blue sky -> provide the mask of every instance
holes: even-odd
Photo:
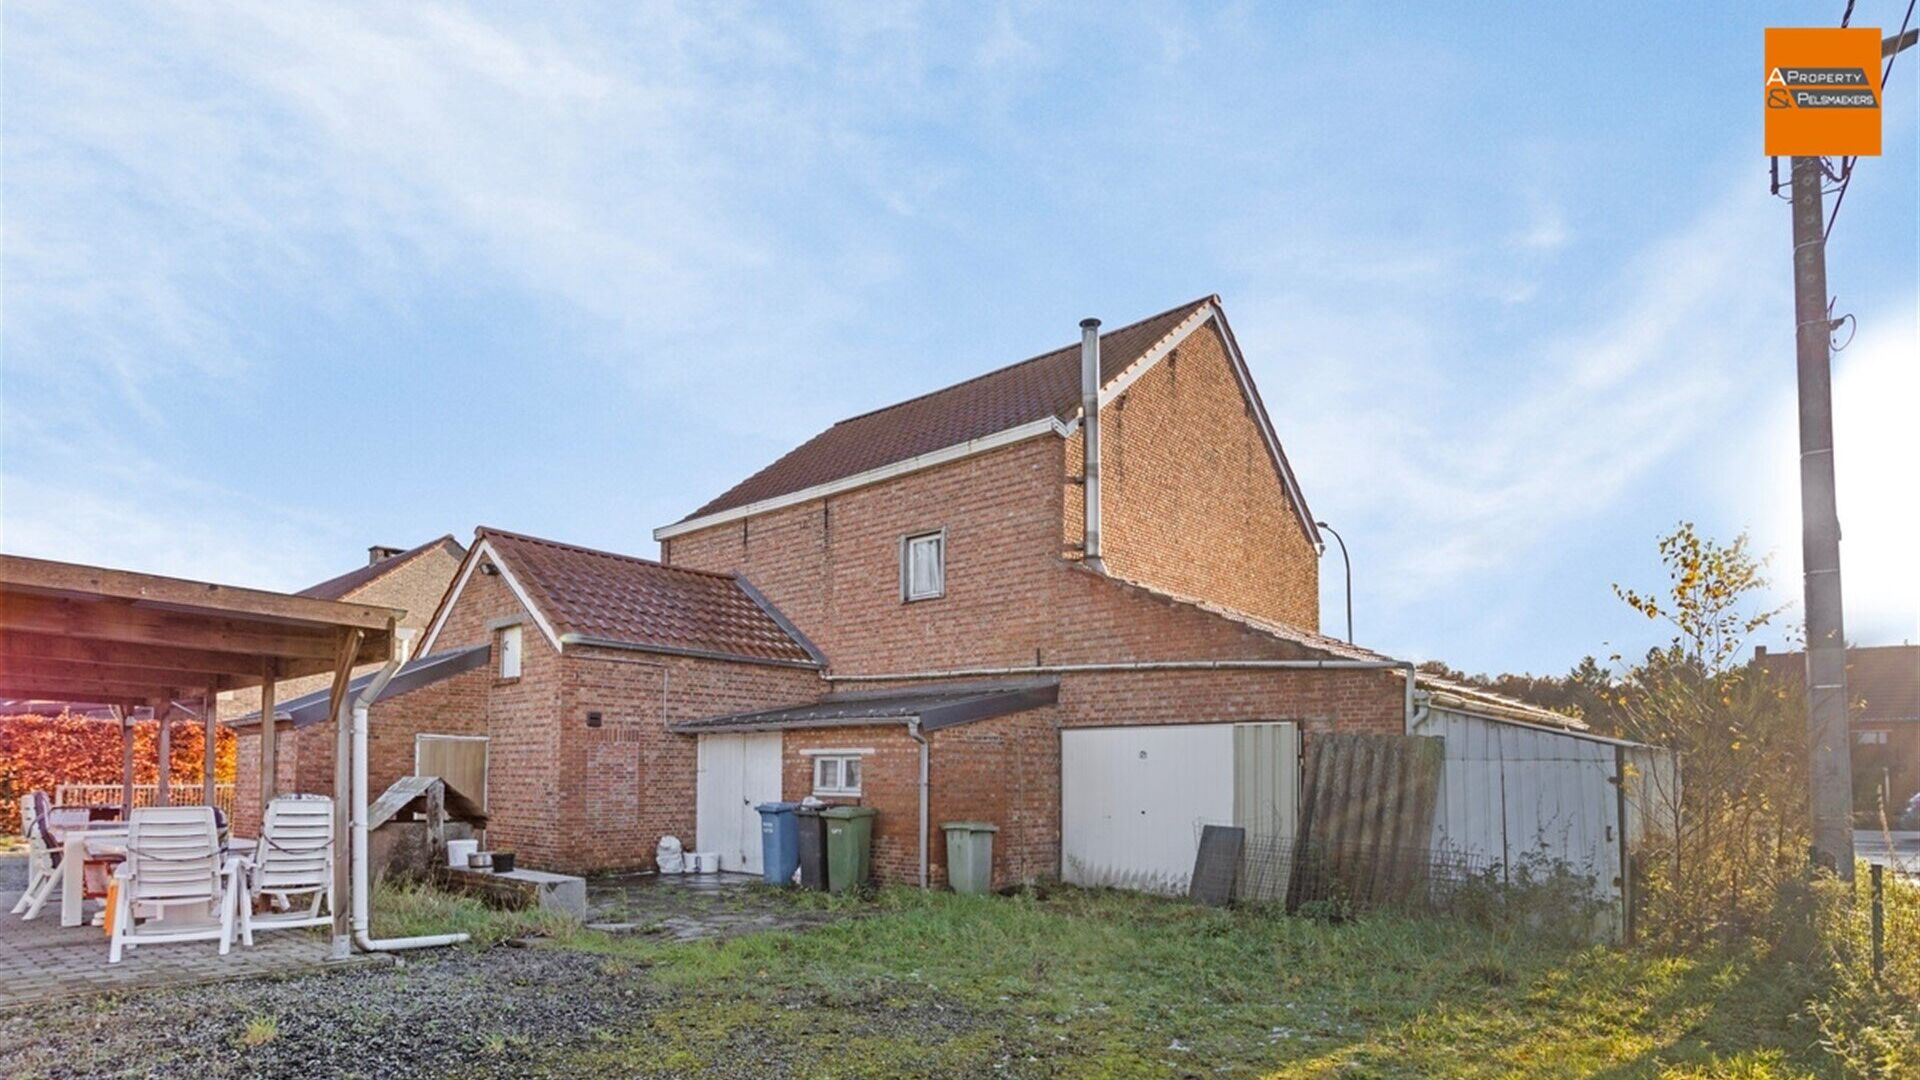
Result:
[[[1837,23],[1839,3],[1673,5],[1341,5],[1305,12],[1259,4],[846,6],[574,5],[6,5],[0,234],[0,549],[275,588],[296,588],[352,567],[369,543],[405,544],[486,524],[650,555],[650,534],[831,422],[1073,340],[1083,315],[1120,324],[1209,292],[1222,296],[1314,510],[1349,538],[1362,643],[1475,670],[1561,671],[1586,654],[1645,648],[1658,630],[1620,606],[1609,584],[1655,581],[1654,539],[1684,517],[1721,536],[1749,526],[1775,559],[1781,597],[1798,596],[1788,213],[1767,193],[1759,92],[1763,27]],[[1849,630],[1862,643],[1920,640],[1913,417],[1920,402],[1920,191],[1916,179],[1920,62],[1909,55],[1889,86],[1885,157],[1863,162],[1830,245],[1830,283],[1860,332],[1836,362]],[[1860,0],[1854,25],[1897,25],[1904,4]],[[1340,630],[1338,553],[1328,553],[1324,624]]]

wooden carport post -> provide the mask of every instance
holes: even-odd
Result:
[[[344,713],[354,660],[364,635],[360,628],[342,632],[329,699],[329,713],[336,725],[334,763],[333,807],[334,811],[332,929],[332,956],[344,960],[352,951],[349,906],[351,895],[351,863],[349,806],[352,780],[352,737],[350,719]]]
[[[277,793],[277,724],[275,720],[275,673],[273,664],[269,662],[263,667],[260,712],[260,798],[261,820],[263,829],[267,808]]]
[[[171,701],[166,699],[158,699],[153,706],[153,713],[158,726],[157,735],[157,780],[154,806],[163,807],[170,806],[171,766],[172,761],[170,723]]]
[[[122,771],[123,775],[122,792],[121,821],[129,821],[133,810],[135,765],[134,755],[133,710],[131,706],[115,706],[113,712],[120,723],[122,743]]]
[[[216,715],[217,707],[217,693],[209,688],[203,698],[203,782],[204,804],[210,807],[215,806],[217,729]]]

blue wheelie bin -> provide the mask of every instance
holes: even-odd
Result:
[[[768,802],[759,804],[755,807],[761,815],[762,835],[763,878],[766,883],[774,885],[790,884],[799,865],[799,850],[796,811],[800,804],[792,802]]]

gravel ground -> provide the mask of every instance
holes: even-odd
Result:
[[[762,1012],[755,1021],[705,1030],[736,1002],[709,994],[671,991],[655,983],[643,961],[540,946],[436,950],[407,956],[401,966],[219,984],[63,1003],[35,1010],[31,1024],[8,1023],[8,1038],[0,1041],[0,1077],[136,1077],[212,1079],[230,1077],[465,1077],[576,1076],[773,1078],[817,1075],[822,1066],[819,1049],[799,1046]],[[822,998],[795,997],[774,1009],[849,1038],[872,1036],[932,1042],[983,1029],[985,1019],[921,987],[893,985]],[[900,1075],[939,1075],[911,1067]]]
[[[543,1073],[543,1064],[629,1027],[645,1016],[659,998],[640,968],[556,948],[501,948],[486,950],[441,950],[409,956],[399,967],[337,972],[279,980],[254,980],[67,1003],[36,1010],[31,1026],[9,1026],[11,1037],[0,1044],[0,1075],[18,1077],[430,1076],[434,1075],[513,1076]]]

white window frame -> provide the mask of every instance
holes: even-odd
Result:
[[[500,628],[499,636],[498,678],[503,680],[520,678],[523,670],[524,636],[522,624],[514,624]]]
[[[1890,744],[1890,731],[1883,730],[1862,730],[1855,733],[1856,745],[1875,746],[1885,746]]]
[[[812,794],[819,796],[846,797],[861,797],[864,778],[863,752],[821,752],[812,755]],[[822,778],[825,767],[831,762],[836,780],[833,785],[823,785]],[[858,776],[851,784],[847,783],[847,765],[853,763]]]
[[[943,528],[902,535],[899,542],[900,572],[900,593],[902,602],[907,603],[944,598],[946,581],[945,558],[947,550],[947,530]],[[916,545],[929,541],[934,542],[938,555],[937,569],[938,583],[936,588],[930,591],[916,592],[913,586],[912,559]]]

